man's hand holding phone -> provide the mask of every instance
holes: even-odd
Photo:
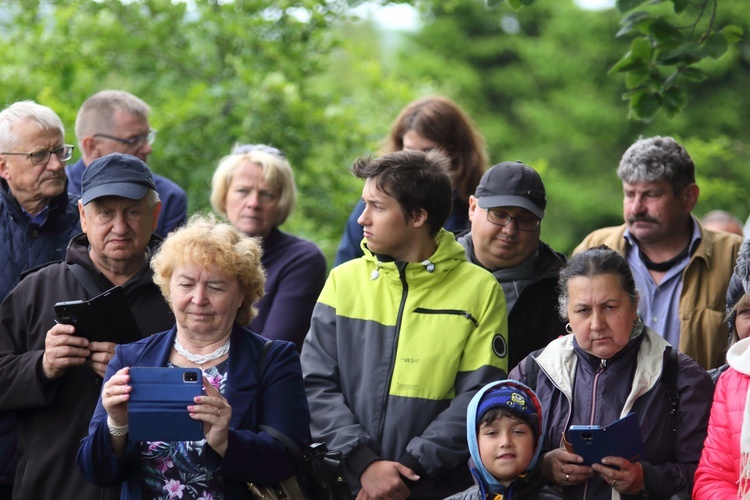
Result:
[[[88,361],[91,367],[97,375],[104,378],[109,361],[113,358],[116,344],[112,342],[90,342],[88,347],[91,352],[91,355]]]
[[[75,327],[71,325],[61,324],[55,324],[47,333],[45,339],[45,351],[42,358],[42,365],[45,376],[49,379],[56,379],[62,376],[69,367],[83,365],[91,354],[89,347],[90,343],[87,339],[75,335]]]

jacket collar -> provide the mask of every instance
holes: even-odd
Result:
[[[637,365],[632,386],[622,410],[621,416],[627,415],[631,410],[637,398],[652,388],[661,377],[663,365],[663,353],[668,348],[673,348],[665,340],[650,328],[646,327],[643,333],[643,337],[637,356]],[[575,351],[573,334],[569,334],[552,341],[535,359],[547,376],[571,402],[574,379],[578,358]]]
[[[421,281],[432,281],[446,275],[463,262],[468,262],[463,247],[455,239],[454,235],[445,229],[441,229],[436,236],[437,249],[429,258],[422,262],[400,262],[394,261],[388,257],[376,254],[369,250],[364,239],[361,246],[364,252],[364,259],[375,268],[370,278],[378,279],[382,276],[391,281],[400,283],[402,274],[409,283],[417,283]]]
[[[25,221],[29,219],[16,199],[13,195],[7,182],[5,179],[0,179],[0,194],[6,206],[16,219]],[[70,198],[67,191],[68,183],[66,179],[65,187],[62,193],[50,199],[48,215],[44,225],[57,219],[66,209],[70,199],[75,200],[78,196]]]

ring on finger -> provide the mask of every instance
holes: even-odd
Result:
[[[570,480],[570,475],[568,474],[565,475],[565,479],[568,483]]]
[[[615,487],[616,482],[617,482],[616,480],[612,480],[610,484],[613,487]]]

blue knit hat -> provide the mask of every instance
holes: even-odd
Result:
[[[476,413],[477,417],[475,422],[478,424],[489,410],[500,408],[506,410],[513,415],[523,420],[530,425],[534,434],[535,438],[539,438],[541,429],[539,425],[539,419],[536,406],[527,393],[511,385],[501,385],[484,393],[478,405]]]

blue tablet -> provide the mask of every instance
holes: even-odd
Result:
[[[203,422],[190,417],[187,407],[194,404],[194,398],[200,395],[202,390],[202,371],[196,368],[158,367],[131,367],[130,372],[130,384],[132,389],[128,403],[128,413],[129,439],[133,441],[198,441],[204,439]]]
[[[599,426],[575,425],[570,426],[568,433],[568,441],[572,446],[575,453],[583,457],[585,466],[595,463],[601,463],[601,459],[609,456],[625,458],[632,462],[638,462],[643,452],[643,447],[639,424],[636,413],[631,413],[626,416],[604,427]]]

